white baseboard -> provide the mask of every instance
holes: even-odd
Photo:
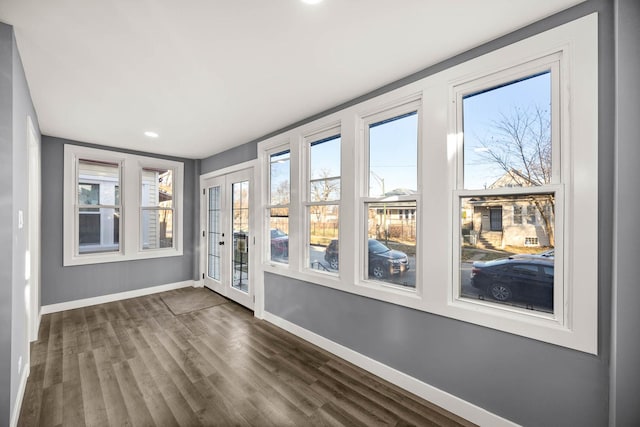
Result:
[[[11,415],[10,426],[12,427],[16,427],[18,423],[22,404],[26,388],[28,377],[30,373],[30,363],[25,365],[25,366],[22,372],[16,398],[16,401]]]
[[[47,305],[41,307],[41,313],[42,315],[94,305],[116,301],[148,295],[156,293],[187,287],[195,287],[197,282],[191,280],[149,287],[128,291],[96,297],[89,298]]]
[[[32,342],[37,341],[39,333],[39,329],[41,322],[42,313],[40,308],[39,312],[38,310],[37,316],[35,320],[36,323],[34,327],[35,329],[34,331],[30,331],[30,340],[28,341]]]
[[[364,369],[414,394],[439,406],[480,426],[505,427],[514,427],[518,425],[484,409],[439,389],[364,355],[339,344],[279,317],[271,313],[264,311],[263,318],[267,321]]]

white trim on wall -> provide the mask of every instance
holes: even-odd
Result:
[[[126,261],[166,257],[183,256],[184,225],[184,162],[147,156],[137,155],[116,151],[93,148],[66,143],[64,147],[63,230],[66,237],[63,241],[63,265],[67,266]],[[78,163],[81,158],[107,162],[119,165],[120,205],[120,242],[117,251],[80,254],[78,246],[78,223],[76,210],[77,204]],[[145,167],[164,168],[173,169],[173,206],[174,212],[173,247],[153,249],[142,249],[141,234],[141,198],[140,171]]]
[[[41,233],[41,141],[31,117],[27,115],[28,174],[28,223],[29,277],[28,281],[29,289],[29,306],[28,315],[29,341],[37,341],[38,333],[40,322],[40,294],[41,272],[41,251],[40,247]]]
[[[10,426],[15,427],[18,425],[19,418],[24,397],[27,383],[30,372],[30,365],[31,364],[27,363],[23,370],[20,378],[20,382],[18,388],[16,399],[13,410],[11,415]]]
[[[53,304],[42,306],[41,311],[42,315],[100,304],[133,298],[186,287],[197,287],[198,283],[190,279],[186,281],[178,282],[167,284],[154,286],[128,291],[100,296]]]
[[[431,313],[593,354],[598,354],[598,263],[577,260],[597,260],[598,144],[598,15],[593,13],[474,58],[373,98],[351,106],[259,142],[257,147],[262,181],[268,182],[268,154],[272,149],[289,144],[291,155],[291,199],[289,215],[289,264],[276,263],[264,256],[268,252],[263,245],[260,250],[262,271]],[[553,155],[562,159],[554,165],[563,176],[539,190],[554,193],[560,201],[556,207],[556,275],[553,315],[522,308],[498,304],[489,299],[477,300],[461,296],[460,215],[459,200],[468,194],[456,181],[463,152],[462,132],[458,125],[462,111],[456,107],[464,93],[530,75],[548,67],[557,67],[558,77],[552,81],[552,99],[560,98],[558,110],[563,119],[554,131],[562,140]],[[418,198],[416,291],[366,280],[362,274],[366,269],[365,249],[366,219],[360,206],[367,186],[366,172],[365,125],[368,116],[388,111],[390,107],[403,105],[409,100],[416,101],[420,110],[418,165],[418,192],[426,205],[438,203],[440,208],[421,208]],[[305,139],[309,134],[333,127],[340,122],[342,149],[340,216],[340,273],[329,275],[307,269],[304,247],[308,232],[305,228],[305,200],[308,157]],[[539,191],[532,189],[500,189],[494,195]],[[262,208],[268,205],[266,183],[260,195]],[[263,220],[260,234],[265,240],[268,230]],[[494,194],[488,190],[483,190],[483,194]]]
[[[512,427],[518,425],[512,422],[451,394],[430,385],[389,366],[375,360],[308,330],[266,311],[263,314],[263,319],[353,364],[393,384],[472,422],[482,426],[505,427]]]
[[[250,171],[252,184],[252,189],[250,193],[250,228],[249,233],[254,239],[249,248],[249,257],[251,264],[249,281],[253,284],[249,295],[251,302],[241,296],[240,300],[235,301],[253,310],[256,317],[261,317],[264,298],[264,288],[261,267],[264,257],[260,249],[262,245],[261,224],[262,218],[260,204],[260,197],[262,186],[259,170],[259,162],[257,158],[249,161],[244,162],[200,175],[199,183],[200,210],[199,215],[200,219],[198,232],[199,238],[198,248],[200,253],[199,257],[198,286],[205,286],[205,276],[207,272],[207,238],[206,234],[208,217],[208,201],[205,192],[208,180],[225,176],[242,171]],[[234,297],[218,290],[211,289],[227,297],[236,300]]]

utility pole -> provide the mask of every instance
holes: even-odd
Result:
[[[386,202],[383,201],[383,211],[381,221],[382,222],[385,241],[386,244],[388,244],[388,226],[386,218],[387,216]],[[381,177],[371,170],[370,171],[370,175],[380,184],[382,193],[382,197],[384,198],[386,197],[385,186],[384,178]]]

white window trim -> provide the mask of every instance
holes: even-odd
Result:
[[[183,256],[183,220],[184,164],[180,162],[80,146],[65,144],[64,150],[63,241],[63,266],[69,266],[177,256]],[[78,253],[78,225],[75,213],[75,208],[77,189],[77,165],[80,158],[112,162],[120,164],[120,201],[121,205],[120,220],[120,247],[118,252],[82,254]],[[141,179],[141,171],[143,167],[165,168],[174,170],[173,185],[174,197],[174,244],[172,248],[150,249],[142,249],[141,236]]]
[[[143,169],[163,169],[172,170],[172,191],[173,193],[172,216],[174,224],[171,226],[178,229],[178,219],[182,217],[181,212],[178,212],[177,203],[182,201],[182,189],[183,171],[179,172],[172,164],[178,164],[182,165],[182,163],[169,161],[161,159],[138,156],[137,164],[138,180],[137,184],[138,192],[138,250],[138,256],[149,252],[160,253],[174,251],[179,243],[174,233],[173,244],[171,248],[153,248],[143,249],[143,242],[141,237],[142,225],[142,212],[145,210],[151,211],[165,209],[158,206],[142,206],[142,192],[140,191],[143,178]],[[178,181],[180,184],[180,191],[176,190]],[[180,236],[183,232],[180,228]],[[178,174],[180,174],[180,178],[178,180]],[[179,225],[182,226],[182,221]]]
[[[450,94],[463,81],[472,81],[479,75],[499,72],[505,75],[511,68],[520,75],[533,60],[544,63],[548,55],[561,52],[560,72],[562,81],[557,93],[561,126],[556,126],[553,139],[561,143],[554,145],[554,184],[532,189],[496,189],[496,194],[517,194],[552,191],[564,202],[556,204],[556,261],[556,267],[562,287],[555,288],[554,315],[525,313],[503,308],[491,307],[470,306],[469,301],[455,298],[458,291],[459,217],[459,197],[465,194],[478,194],[474,191],[458,190],[452,192],[453,202],[450,217],[455,221],[450,226],[454,257],[450,270],[454,273],[448,288],[448,305],[435,308],[437,313],[591,353],[597,353],[597,151],[597,98],[597,15],[591,15],[481,57],[457,67],[459,76],[449,79]],[[450,95],[449,142],[454,146],[449,148],[451,154],[460,153],[460,131],[456,123],[456,98]],[[458,163],[458,176],[451,176],[451,181],[461,182],[460,163]],[[559,306],[558,295],[564,293],[564,305]],[[442,300],[441,289],[437,289],[436,300]],[[591,260],[586,262],[576,262],[576,260]],[[579,285],[580,293],[574,290]]]
[[[337,205],[339,214],[338,225],[338,236],[342,235],[342,200],[343,196],[342,189],[342,179],[343,169],[342,155],[340,159],[340,197],[338,200],[322,201],[311,201],[311,147],[313,143],[328,138],[337,137],[340,141],[340,146],[341,152],[343,146],[341,129],[339,124],[334,123],[301,135],[303,141],[302,148],[302,153],[303,157],[302,164],[303,168],[302,170],[304,182],[303,191],[301,195],[301,205],[303,218],[302,222],[304,239],[302,248],[303,252],[301,259],[303,263],[303,268],[306,273],[315,276],[327,276],[337,278],[341,275],[339,270],[337,273],[329,272],[325,272],[314,269],[310,266],[310,256],[309,252],[310,244],[310,210],[312,206],[332,206]]]
[[[261,263],[262,273],[268,272],[448,317],[593,354],[598,352],[598,241],[597,237],[598,215],[598,65],[597,14],[592,14],[507,46],[361,103],[344,109],[259,143],[260,167],[265,168],[264,150],[286,140],[290,142],[291,158],[290,263],[288,267],[275,266],[264,257]],[[464,191],[456,188],[458,177],[457,153],[460,148],[456,119],[454,87],[488,76],[518,68],[561,52],[561,86],[557,92],[560,98],[562,127],[554,130],[553,139],[562,141],[554,153],[554,181],[541,191],[555,191],[564,201],[556,214],[564,226],[562,233],[563,244],[556,247],[556,258],[562,260],[565,301],[560,317],[505,309],[477,304],[454,298],[457,285],[455,252],[459,233],[457,201]],[[416,261],[427,274],[417,277],[417,292],[408,292],[394,287],[369,286],[360,279],[363,222],[361,197],[363,193],[362,171],[366,171],[366,161],[362,158],[364,139],[363,118],[416,99],[416,93],[421,100],[419,171],[418,189],[425,207],[419,206],[418,243],[421,249]],[[304,157],[305,136],[324,128],[340,123],[342,143],[340,219],[341,253],[340,277],[308,272],[304,267],[304,211],[303,202],[306,174]],[[523,193],[517,189],[499,189],[500,194]],[[261,205],[266,206],[264,190]]]
[[[291,230],[291,218],[292,196],[291,192],[293,176],[291,170],[293,161],[289,142],[281,142],[276,145],[271,146],[260,153],[260,157],[264,156],[266,162],[264,167],[265,175],[262,180],[265,184],[264,190],[263,188],[260,194],[266,194],[265,198],[264,221],[263,228],[268,231],[271,229],[270,223],[270,210],[274,208],[285,208],[289,209],[289,230]],[[271,204],[271,156],[274,154],[289,151],[289,204]],[[263,250],[263,258],[274,265],[278,265],[288,269],[290,263],[279,262],[271,259],[271,240],[269,235],[269,239],[265,239],[265,244]],[[261,160],[258,164],[264,164]],[[287,245],[291,245],[290,240]]]
[[[414,267],[416,271],[416,279],[415,288],[409,288],[371,278],[367,278],[369,265],[368,260],[368,213],[366,207],[369,203],[384,202],[387,197],[375,197],[369,196],[370,180],[370,149],[369,145],[370,131],[369,125],[416,111],[418,119],[417,139],[418,138],[416,155],[419,160],[422,152],[421,143],[423,135],[422,115],[423,117],[421,93],[397,101],[381,110],[380,109],[361,117],[360,124],[362,135],[358,149],[360,150],[363,167],[362,172],[359,176],[360,186],[360,197],[359,204],[361,228],[360,228],[357,271],[359,275],[356,284],[362,287],[368,287],[377,292],[386,292],[390,291],[397,292],[401,295],[409,294],[422,295],[422,282],[421,278],[422,268],[417,265],[421,250],[420,233],[422,225],[421,184],[421,171],[420,162],[417,162],[416,193],[412,195],[394,196],[393,201],[416,202],[416,263]]]

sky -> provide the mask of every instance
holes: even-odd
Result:
[[[537,106],[550,112],[551,95],[550,82],[550,72],[541,75],[464,98],[463,103],[464,124],[463,128],[464,148],[464,189],[482,189],[489,186],[497,179],[505,174],[505,170],[482,158],[483,147],[480,141],[489,141],[492,134],[497,133],[492,123],[500,119],[501,113],[508,116],[517,108],[533,110]]]
[[[537,76],[476,94],[467,96],[463,99],[464,171],[464,189],[485,189],[506,172],[502,168],[483,158],[483,147],[480,141],[490,141],[490,137],[496,133],[493,123],[501,118],[501,114],[508,115],[517,108],[533,110],[536,106],[549,111],[551,102],[550,73],[545,73]],[[417,168],[418,114],[411,114],[392,120],[371,125],[369,135],[370,197],[381,196],[383,184],[385,193],[398,189],[417,190]],[[311,179],[321,178],[324,170],[331,176],[339,176],[341,167],[340,156],[341,138],[337,137],[311,146]],[[273,184],[288,177],[280,168],[288,169],[289,163],[285,162],[280,166],[274,164],[275,174]],[[429,134],[427,129],[422,132]]]
[[[400,188],[417,189],[417,113],[402,118],[371,127],[370,134],[370,169],[374,175],[370,178],[371,196],[378,196],[382,194],[382,183],[383,179],[385,192]],[[321,178],[321,170],[327,170],[330,176],[337,176],[340,172],[340,139],[338,138],[312,146],[311,153],[311,166],[312,178]]]
[[[369,136],[369,169],[371,173],[369,186],[370,196],[374,197],[382,195],[382,180],[384,180],[384,192],[386,193],[399,188],[417,191],[417,152],[418,130],[418,114],[413,114],[395,120],[370,127]]]

